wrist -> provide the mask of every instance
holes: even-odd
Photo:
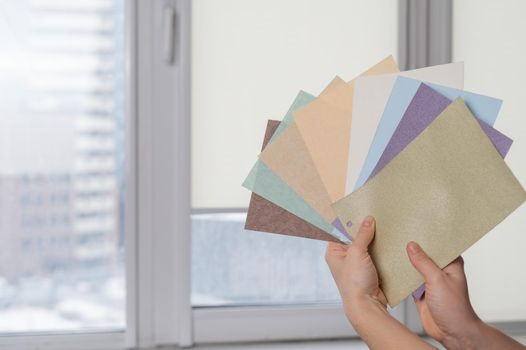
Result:
[[[367,295],[361,295],[348,298],[344,306],[346,315],[349,320],[355,329],[359,328],[363,321],[370,318],[371,313],[382,314],[389,316],[385,306],[379,301],[375,298],[371,296]]]
[[[460,349],[467,350],[476,349],[480,349],[484,348],[484,341],[483,336],[486,332],[487,325],[478,318],[473,321],[466,324],[466,327],[451,335],[447,335],[441,343],[448,349],[453,350]]]

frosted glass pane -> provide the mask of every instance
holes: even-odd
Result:
[[[389,54],[397,55],[397,1],[387,0],[361,1],[333,0],[220,0],[194,0],[192,4],[192,181],[192,202],[194,207],[204,208],[217,207],[247,207],[250,193],[240,186],[259,153],[267,118],[281,119],[300,88],[317,95],[336,74],[348,80]]]
[[[192,305],[198,306],[254,305],[267,304],[281,304],[339,302],[338,292],[324,258],[326,242],[248,231],[243,230],[246,217],[245,213],[216,213],[214,214],[197,214],[192,216]]]
[[[465,61],[465,88],[471,90],[502,98],[504,102],[496,127],[514,139],[514,143],[506,160],[522,184],[526,185],[526,123],[525,112],[526,90],[524,86],[526,79],[526,66],[524,62],[526,55],[526,22],[523,17],[526,12],[526,2],[522,0],[495,1],[491,0],[463,0],[454,2],[453,55],[454,61]],[[484,319],[494,321],[526,320],[526,254],[526,205],[524,205],[465,254],[466,266],[469,282],[470,292],[475,308]]]

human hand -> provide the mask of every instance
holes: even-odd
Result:
[[[367,217],[362,223],[354,241],[351,245],[332,243],[328,244],[325,257],[337,285],[342,298],[346,315],[356,331],[371,349],[393,349],[420,350],[435,349],[404,326],[387,312],[387,300],[380,288],[378,274],[368,250],[369,246],[373,240],[375,232],[375,220],[371,217]]]
[[[328,244],[325,257],[338,288],[342,298],[346,314],[351,323],[355,326],[359,318],[363,313],[364,308],[371,306],[384,310],[387,314],[387,299],[379,287],[379,281],[377,272],[371,257],[368,252],[368,247],[374,238],[375,230],[375,220],[371,217],[367,217],[363,221],[355,239],[351,245],[332,243]]]
[[[423,276],[425,280],[425,295],[419,300],[415,300],[422,324],[427,334],[444,345],[449,349],[468,348],[468,343],[472,342],[472,338],[477,336],[484,324],[476,314],[470,303],[463,259],[459,257],[442,270],[430,259],[417,243],[411,241],[407,246],[407,253],[412,264]]]

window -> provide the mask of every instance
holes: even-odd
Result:
[[[522,59],[526,53],[526,43],[524,39],[526,24],[520,15],[526,11],[526,3],[519,0],[502,2],[463,0],[454,2],[453,13],[453,59],[457,61],[465,61],[465,89],[503,98],[503,105],[495,127],[510,136],[515,141],[505,161],[525,187],[526,171],[526,164],[523,157],[526,152],[526,122],[523,116],[526,91],[521,84],[526,78],[526,68]],[[526,208],[524,204],[465,254],[466,266],[472,300],[475,308],[484,319],[494,322],[526,321],[526,284],[523,268],[526,264],[526,257],[521,248],[526,245]]]
[[[250,193],[241,186],[260,150],[267,119],[281,119],[300,88],[317,95],[336,74],[348,80],[367,68],[371,62],[378,61],[390,54],[396,55],[398,42],[397,2],[379,0],[358,3],[338,0],[324,1],[255,1],[233,0],[224,1],[198,0],[192,2],[192,204],[194,211],[192,219],[192,304],[198,306],[334,302],[340,299],[323,257],[326,243],[247,231],[243,229]]]
[[[260,148],[266,119],[280,119],[300,88],[316,95],[336,73],[349,80],[373,62],[391,53],[418,67],[428,53],[419,46],[421,39],[432,46],[432,39],[408,34],[421,33],[428,22],[414,20],[424,2],[380,0],[355,2],[340,0],[281,1],[233,0],[28,0],[14,1],[0,0],[0,235],[4,249],[0,249],[0,347],[23,349],[102,349],[147,348],[174,344],[185,346],[201,343],[349,337],[354,335],[342,312],[338,295],[323,259],[324,243],[242,230],[249,194],[241,185]],[[467,29],[455,30],[454,59],[473,60],[480,50]],[[504,311],[483,310],[484,317],[493,320],[520,319],[511,313],[511,304],[493,304],[488,293],[473,294],[477,306],[504,305]],[[512,91],[489,90],[468,71],[467,87],[502,96],[507,100],[518,101]],[[392,313],[415,330],[420,330],[409,302]],[[474,10],[470,6],[455,4],[455,27]],[[508,161],[520,173],[518,137]],[[506,233],[522,231],[518,217]],[[484,283],[477,272],[470,272],[474,284]],[[515,286],[512,293],[524,294],[523,286]],[[486,249],[495,242],[479,244]],[[476,24],[464,21],[470,29]]]
[[[125,301],[124,226],[125,180],[124,169],[125,153],[124,140],[126,120],[125,111],[126,96],[124,0],[71,1],[49,0],[23,0],[19,1],[0,1],[0,131],[0,238],[2,242],[0,253],[0,333],[64,332],[124,329],[126,316]]]

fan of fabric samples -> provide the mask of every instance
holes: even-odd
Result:
[[[245,228],[251,230],[349,244],[356,235],[358,224],[368,215],[375,216],[377,232],[370,251],[378,271],[382,290],[393,308],[414,291],[416,298],[422,294],[422,278],[410,265],[405,255],[405,247],[408,241],[417,241],[440,267],[444,267],[494,228],[526,200],[526,193],[504,161],[513,141],[494,127],[502,103],[499,99],[463,90],[464,63],[453,63],[400,72],[392,57],[388,57],[348,82],[339,77],[334,77],[317,97],[303,91],[299,92],[281,121],[268,121],[262,149],[243,186],[252,191]]]

